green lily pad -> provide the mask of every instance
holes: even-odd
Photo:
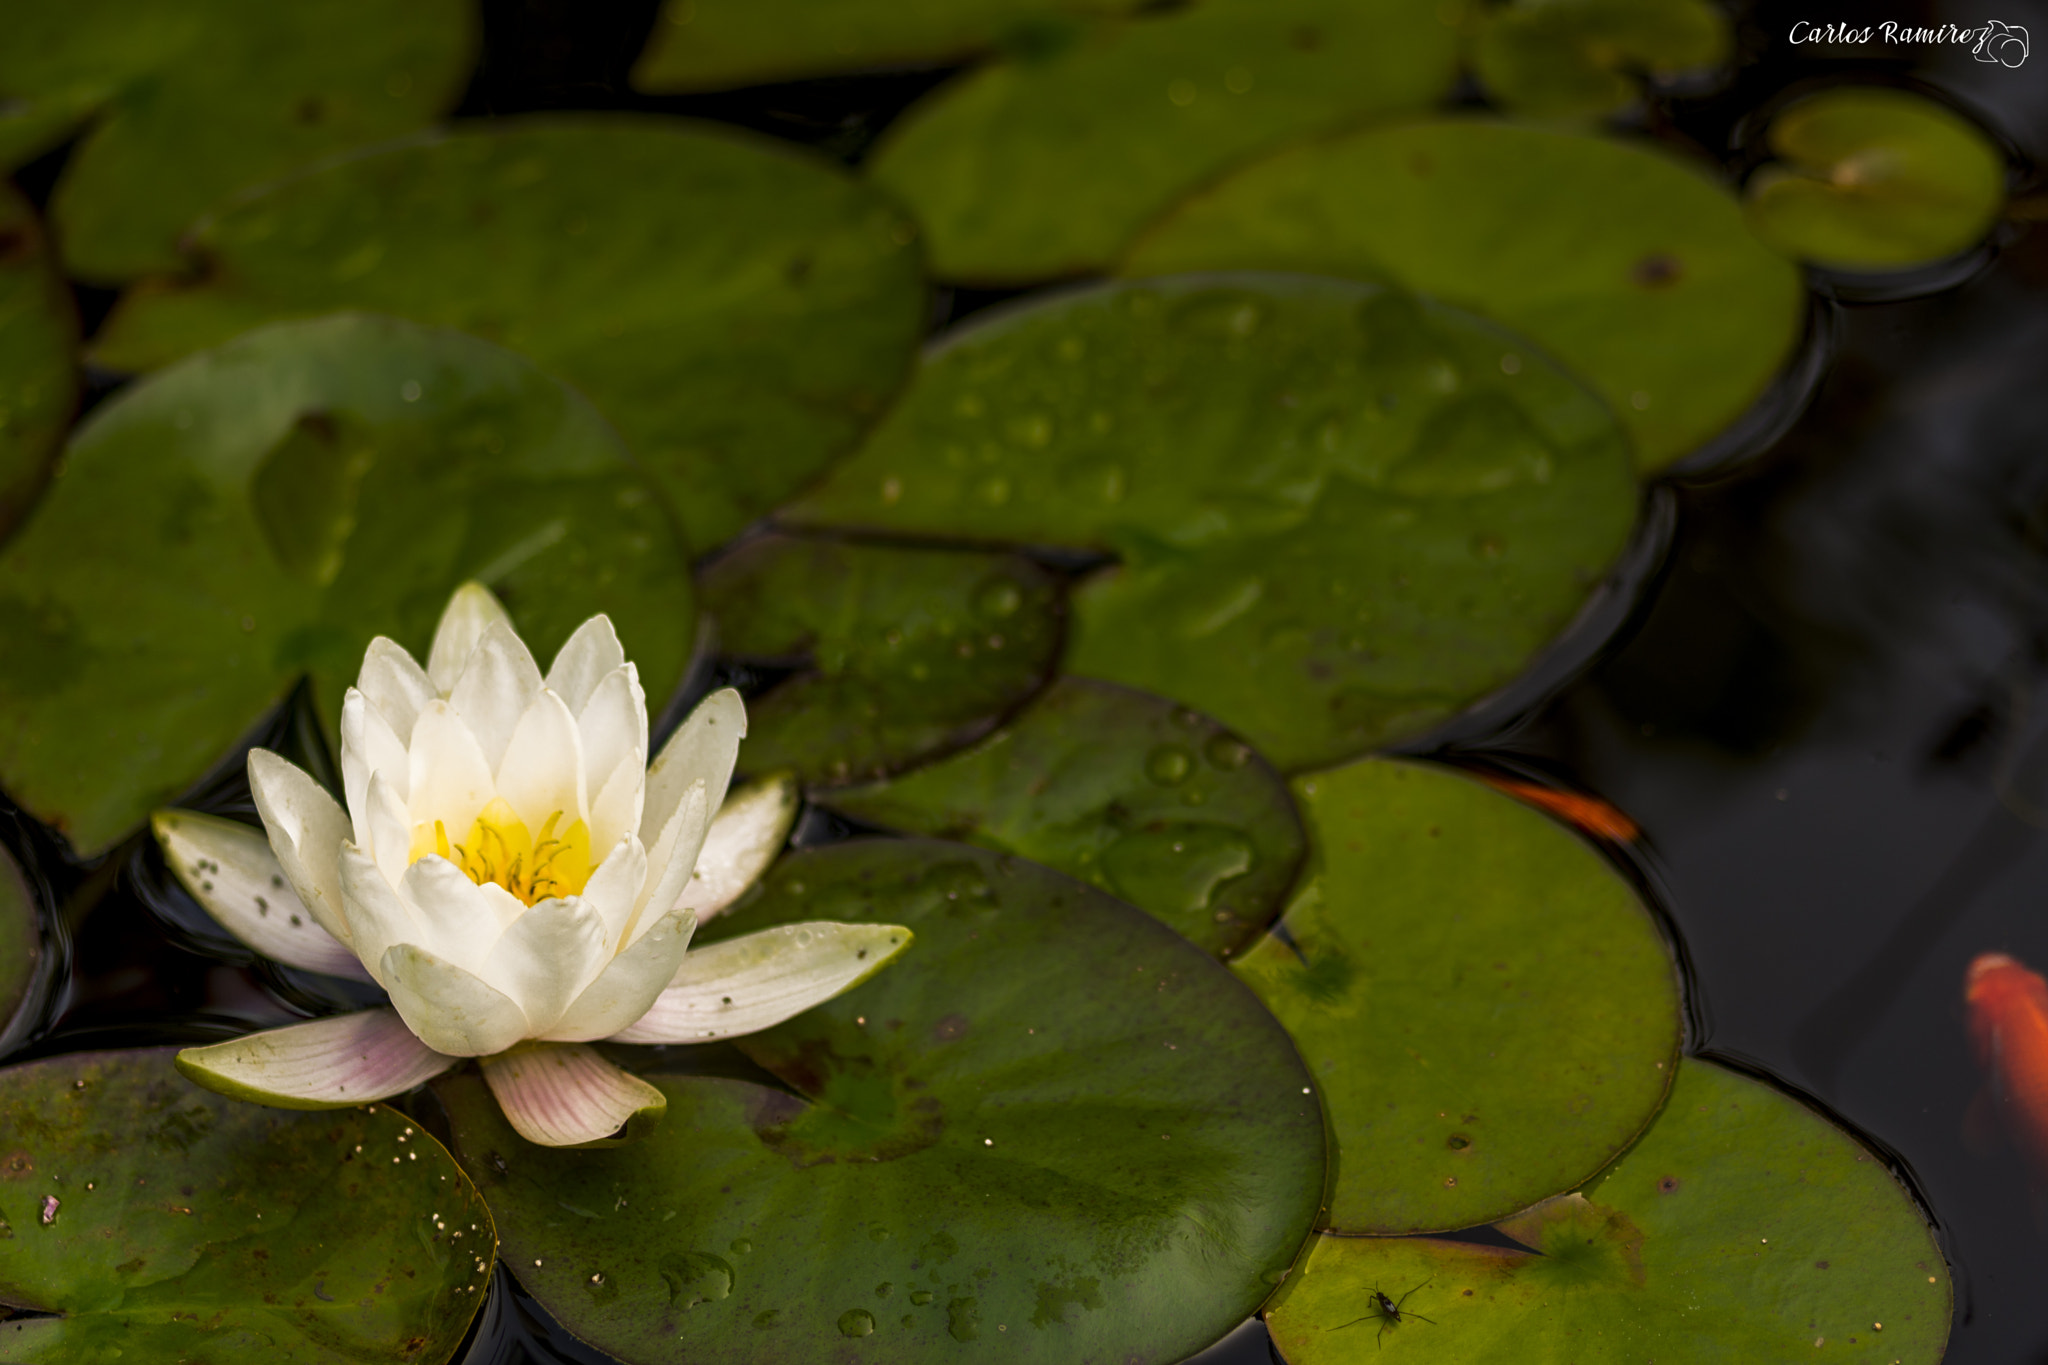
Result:
[[[37,1002],[38,989],[52,965],[44,941],[38,899],[16,858],[0,846],[0,1052],[11,1050],[38,1021],[32,1008]]]
[[[1434,1239],[1320,1237],[1300,1275],[1290,1278],[1266,1320],[1290,1365],[1345,1365],[1364,1358],[1477,1365],[1572,1362],[1576,1365],[1636,1365],[1644,1360],[1735,1361],[1851,1360],[1876,1365],[1932,1365],[1942,1357],[1950,1326],[1953,1289],[1944,1259],[1919,1210],[1877,1156],[1814,1112],[1771,1087],[1694,1058],[1681,1064],[1668,1105],[1629,1153],[1583,1191],[1539,1205],[1498,1225],[1507,1236],[1543,1254]],[[1391,1323],[1370,1298],[1376,1289],[1403,1304],[1401,1321]]]
[[[1068,669],[1171,697],[1215,717],[1284,769],[1325,764],[1422,730],[1512,677],[1569,622],[1625,543],[1638,501],[1624,440],[1604,406],[1526,345],[1463,314],[1373,287],[1300,277],[1236,276],[1111,285],[1040,301],[961,332],[931,356],[866,446],[782,515],[789,522],[1114,550],[1124,563],[1086,582],[1073,598]]]
[[[1636,102],[1642,74],[1663,78],[1723,65],[1733,52],[1732,32],[1727,14],[1707,0],[1518,0],[1482,14],[1474,47],[1476,73],[1497,102],[1518,112],[1545,118],[1598,117]]]
[[[79,396],[76,367],[77,319],[70,294],[51,263],[41,228],[31,207],[10,186],[0,185],[0,537],[17,524],[41,487]]]
[[[894,391],[914,356],[923,325],[924,288],[910,224],[869,188],[822,160],[763,139],[670,120],[590,117],[528,120],[424,137],[302,175],[222,209],[193,232],[186,246],[196,279],[150,281],[125,298],[95,342],[94,359],[116,368],[148,369],[269,320],[358,308],[461,329],[526,354],[591,397],[669,496],[694,546],[710,549],[787,496],[855,441]]]
[[[1662,1103],[1682,1037],[1677,974],[1659,929],[1627,883],[1591,847],[1544,815],[1470,778],[1407,763],[1368,760],[1300,779],[1294,786],[1311,834],[1312,867],[1274,934],[1236,959],[1235,968],[1290,1030],[1317,1079],[1340,1151],[1327,1224],[1345,1232],[1404,1233],[1475,1226],[1581,1184],[1634,1139]]]
[[[1137,243],[1122,269],[1133,276],[1219,269],[1279,269],[1387,280],[1499,320],[1577,372],[1610,403],[1630,432],[1641,469],[1654,471],[1691,452],[1732,422],[1767,389],[1801,336],[1808,299],[1799,273],[1751,235],[1735,199],[1700,168],[1653,147],[1591,134],[1474,120],[1426,122],[1350,133],[1272,156],[1189,198]]]
[[[52,198],[52,216],[69,272],[105,284],[178,267],[177,238],[202,211],[235,190],[275,178],[321,157],[416,130],[454,105],[469,77],[477,38],[470,0],[304,0],[285,6],[254,0],[69,0],[62,5],[13,4],[0,60],[0,145],[10,168],[91,124],[67,163]]]
[[[783,1085],[666,1072],[656,1055],[639,1054],[670,1103],[666,1123],[644,1143],[615,1151],[562,1153],[520,1144],[478,1080],[457,1074],[442,1085],[459,1154],[491,1199],[522,1283],[571,1333],[633,1365],[713,1359],[734,1364],[953,1361],[979,1354],[1014,1362],[1179,1360],[1226,1334],[1263,1300],[1294,1259],[1318,1208],[1324,1173],[1323,1123],[1298,1056],[1271,1017],[1217,963],[1152,919],[1096,891],[1017,858],[927,841],[881,840],[834,845],[784,858],[758,894],[706,930],[730,936],[801,919],[902,923],[917,935],[906,955],[859,988],[738,1044]]]
[[[1781,161],[1762,167],[1748,182],[1746,208],[1751,226],[1763,240],[1792,258],[1852,270],[1887,270],[1935,262],[1976,246],[1996,223],[2005,200],[2005,155],[1974,123],[1942,105],[1903,89],[1841,86],[1803,98],[1780,112],[1769,125],[1768,146]]]
[[[801,671],[750,702],[743,762],[753,773],[792,767],[812,783],[870,780],[975,741],[1043,686],[1056,664],[1061,638],[1061,589],[1054,577],[1022,556],[1000,553],[878,546],[770,535],[749,541],[702,572],[698,585],[704,608],[717,622],[720,653],[746,662],[799,665]]]
[[[636,90],[665,93],[723,89],[755,83],[790,80],[878,66],[953,61],[1001,47],[1037,52],[1077,37],[1089,22],[1144,7],[1144,0],[856,0],[665,0],[659,19],[630,77]]]
[[[1105,270],[1142,227],[1183,195],[1246,158],[1296,137],[1384,114],[1427,108],[1448,92],[1457,75],[1456,8],[1394,0],[1239,0],[1204,4],[1151,21],[1104,28],[1048,54],[991,63],[935,92],[896,123],[868,162],[872,176],[911,208],[924,227],[934,271],[943,278],[982,283],[1020,283]]]
[[[204,773],[300,676],[310,673],[333,740],[342,697],[374,635],[390,635],[421,657],[452,588],[474,577],[493,587],[543,660],[591,613],[610,613],[651,697],[665,697],[681,674],[693,627],[686,556],[656,498],[602,419],[586,402],[518,357],[474,338],[387,319],[347,316],[270,327],[136,383],[97,409],[70,442],[62,475],[0,557],[0,617],[11,624],[10,648],[0,652],[0,787],[88,855],[102,851]]]
[[[1015,853],[1092,884],[1144,910],[1218,957],[1236,952],[1276,915],[1306,852],[1306,838],[1286,786],[1270,764],[1217,722],[1158,697],[1071,675],[1057,680],[1022,713],[974,748],[877,785],[826,795],[830,806],[864,821]]]
[[[445,1149],[390,1106],[310,1114],[242,1104],[197,1088],[176,1074],[168,1050],[71,1054],[0,1073],[0,1298],[49,1317],[17,1317],[0,1324],[0,1358],[12,1361],[151,1361],[377,1363],[403,1359],[433,1365],[451,1359],[485,1294],[497,1245],[490,1210]]]

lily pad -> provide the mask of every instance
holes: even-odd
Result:
[[[1482,14],[1474,47],[1474,65],[1480,79],[1497,102],[1520,113],[1547,118],[1597,117],[1626,107],[1639,99],[1641,76],[1662,79],[1723,65],[1733,53],[1732,32],[1727,14],[1707,0],[1516,0]]]
[[[419,138],[304,174],[218,210],[185,243],[194,278],[150,281],[126,297],[95,342],[94,358],[114,368],[148,369],[267,321],[355,307],[463,330],[526,354],[591,396],[671,499],[694,546],[708,550],[790,494],[856,440],[898,386],[923,330],[924,288],[910,224],[872,190],[823,160],[764,139],[672,120],[589,117],[516,121]]]
[[[77,320],[70,293],[52,266],[41,228],[30,206],[10,186],[0,185],[0,537],[17,524],[41,487],[74,410],[79,390],[76,370]]]
[[[1880,271],[1931,263],[1976,246],[1995,224],[2005,201],[2005,155],[1974,123],[1940,103],[1901,89],[1841,86],[1803,98],[1780,112],[1769,126],[1768,145],[1780,160],[1758,170],[1748,182],[1746,208],[1756,235],[1790,257],[1849,270]]]
[[[1368,760],[1297,780],[1295,790],[1310,830],[1313,864],[1276,931],[1236,960],[1236,969],[1289,1029],[1317,1078],[1340,1154],[1327,1224],[1344,1232],[1405,1233],[1475,1226],[1581,1184],[1636,1137],[1664,1099],[1682,1034],[1676,970],[1658,928],[1626,882],[1586,843],[1538,812],[1472,779],[1414,764]]]
[[[1077,37],[1091,21],[1142,8],[1148,0],[667,0],[630,79],[637,90],[662,93],[724,89],[755,83],[792,80],[877,66],[954,61],[1000,47],[1039,52]]]
[[[68,271],[103,284],[180,266],[176,239],[203,210],[236,189],[266,181],[346,148],[383,140],[420,128],[455,104],[468,79],[478,38],[470,0],[304,0],[285,6],[257,0],[68,0],[62,5],[11,5],[7,41],[0,48],[0,145],[11,168],[89,124],[53,191],[52,214]]]
[[[1300,277],[1234,276],[1110,285],[1045,300],[958,332],[928,358],[909,389],[862,450],[781,515],[793,523],[1113,550],[1124,563],[1086,582],[1073,598],[1069,670],[1172,697],[1217,718],[1284,769],[1324,764],[1420,731],[1512,677],[1569,622],[1625,543],[1638,501],[1625,443],[1606,408],[1527,345],[1461,313],[1370,286]]]
[[[855,990],[738,1044],[780,1084],[687,1074],[641,1053],[669,1104],[666,1123],[644,1143],[617,1151],[561,1153],[521,1145],[473,1077],[444,1083],[458,1153],[492,1200],[523,1286],[574,1335],[635,1365],[715,1359],[733,1364],[955,1361],[978,1352],[1014,1362],[1179,1360],[1225,1335],[1263,1300],[1291,1263],[1317,1211],[1324,1173],[1323,1123],[1299,1059],[1274,1021],[1218,964],[1155,921],[1099,892],[1022,860],[934,841],[848,842],[784,858],[755,898],[706,928],[724,936],[804,919],[903,923],[917,936],[906,956]]]
[[[972,749],[881,784],[827,795],[830,806],[864,821],[1018,854],[1092,884],[1144,910],[1218,957],[1236,952],[1276,915],[1306,852],[1305,834],[1283,780],[1252,748],[1215,721],[1157,697],[1092,679],[1061,677],[1015,719]]]
[[[749,541],[702,572],[698,586],[705,610],[717,621],[720,653],[743,662],[796,667],[799,671],[748,703],[748,736],[741,755],[749,772],[794,768],[812,783],[869,780],[958,748],[982,736],[1044,684],[1056,664],[1062,633],[1061,585],[1046,571],[1017,554],[878,546],[772,535]]]
[[[204,773],[301,676],[309,673],[332,741],[343,688],[353,681],[370,639],[388,634],[421,656],[451,590],[474,577],[496,590],[543,659],[593,612],[610,612],[651,696],[665,697],[682,672],[693,622],[686,556],[659,502],[602,419],[586,402],[515,355],[469,337],[388,319],[347,316],[267,328],[131,386],[98,408],[71,440],[62,475],[0,557],[0,610],[13,635],[0,660],[0,787],[89,856],[105,849]]]
[[[1246,158],[1296,137],[1395,111],[1424,110],[1448,93],[1457,75],[1456,8],[1394,0],[1223,0],[1143,22],[1103,28],[1053,52],[990,63],[932,94],[895,124],[868,162],[873,179],[902,199],[923,224],[934,271],[943,278],[980,283],[1022,283],[1105,270],[1143,226],[1185,194]]]
[[[1290,1365],[1350,1365],[1374,1338],[1388,1360],[1488,1365],[1545,1361],[1623,1365],[1655,1359],[1769,1361],[1842,1359],[1880,1365],[1931,1365],[1941,1359],[1949,1332],[1953,1291],[1946,1263],[1920,1211],[1876,1155],[1803,1105],[1768,1086],[1695,1058],[1681,1064],[1668,1105],[1632,1150],[1582,1192],[1548,1201],[1498,1225],[1532,1252],[1432,1239],[1320,1237],[1301,1274],[1290,1278],[1266,1321]],[[1391,1323],[1370,1299],[1377,1287],[1415,1316]]]
[[[1802,334],[1808,297],[1798,272],[1751,235],[1736,200],[1701,168],[1651,146],[1592,134],[1475,120],[1424,122],[1345,134],[1272,156],[1189,198],[1139,241],[1121,269],[1132,276],[1220,269],[1279,269],[1387,280],[1494,318],[1571,368],[1607,399],[1628,429],[1642,470],[1658,470],[1707,442],[1762,396]]]
[[[497,1245],[491,1215],[472,1183],[437,1142],[387,1105],[309,1115],[239,1103],[201,1090],[177,1075],[168,1050],[72,1054],[0,1073],[0,1298],[43,1315],[0,1322],[0,1358],[12,1361],[302,1361],[311,1365],[408,1360],[436,1365],[452,1357],[485,1294]]]

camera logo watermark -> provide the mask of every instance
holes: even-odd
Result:
[[[2029,35],[2025,27],[1992,20],[1971,28],[1947,23],[1936,27],[1911,26],[1889,21],[1880,24],[1860,26],[1842,22],[1816,23],[1801,20],[1792,26],[1788,39],[1795,44],[1825,44],[1833,46],[1908,45],[1967,45],[1977,60],[2010,68],[2020,68],[2030,53]]]

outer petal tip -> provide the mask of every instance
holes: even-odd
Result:
[[[659,1089],[615,1066],[586,1044],[552,1043],[526,1046],[480,1059],[484,1077],[511,1125],[528,1141],[551,1147],[606,1147],[620,1145],[644,1135],[665,1113],[667,1099]]]
[[[412,1033],[392,1010],[376,1009],[275,1029],[216,1044],[180,1050],[175,1059],[178,1071],[196,1084],[229,1097],[282,1108],[329,1109],[371,1102],[407,1091],[454,1065],[459,1059],[432,1051]]]
[[[300,969],[363,980],[370,978],[352,951],[314,918],[291,886],[268,838],[261,829],[221,817],[194,812],[162,810],[152,813],[151,824],[169,870],[205,911],[246,946],[272,960]]]
[[[905,926],[810,922],[780,926],[697,949],[686,955],[671,984],[638,1021],[612,1036],[612,1041],[630,1043],[695,1043],[759,1032],[861,984],[910,947],[914,935]]]

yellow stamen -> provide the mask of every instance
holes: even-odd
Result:
[[[496,883],[529,906],[545,898],[580,894],[593,872],[589,831],[580,818],[557,834],[564,812],[553,811],[541,825],[538,841],[504,798],[496,798],[478,815],[463,842],[450,844],[442,821],[420,822],[413,830],[411,861],[432,853],[449,859],[477,884]]]

